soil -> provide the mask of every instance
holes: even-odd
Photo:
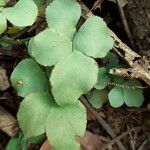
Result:
[[[137,150],[150,136],[150,122],[149,124],[150,116],[150,107],[148,110],[149,96],[150,89],[146,89],[145,100],[146,100],[143,106],[139,108],[128,108],[124,106],[118,109],[111,108],[109,104],[104,105],[102,109],[96,110],[99,114],[111,127],[117,136],[121,135],[129,129],[139,127],[143,128],[147,130],[139,130],[132,132],[128,135],[123,137],[121,140],[122,142],[128,150]],[[128,0],[128,4],[124,7],[124,11],[126,15],[126,17],[136,48],[135,50],[141,53],[146,50],[146,51],[150,50],[150,0]],[[131,44],[126,32],[124,29],[123,25],[118,8],[117,4],[112,1],[114,0],[104,0],[100,8],[96,8],[95,10],[91,11],[96,15],[103,17],[109,27],[117,34],[120,39],[128,45],[131,46]],[[0,67],[6,69],[9,78],[13,69],[20,60],[26,56],[27,50],[25,45],[21,43],[15,44],[11,47],[6,49],[0,48]],[[16,94],[12,87],[11,87],[6,90],[0,92],[0,106],[2,106],[14,116],[16,115],[19,105],[21,99]],[[96,119],[89,111],[88,113],[88,122],[87,129],[94,134],[99,135],[110,141],[112,140],[106,131]],[[20,38],[26,38],[38,32],[44,28],[46,23],[42,20],[39,20],[35,25],[35,27],[30,29],[30,32],[22,34]],[[6,134],[1,131],[0,134],[0,150],[5,150],[7,144],[10,138]],[[90,9],[93,7],[95,0],[82,0],[88,7]],[[150,141],[148,141],[142,148],[141,150],[150,150]],[[117,150],[119,149],[115,144],[108,148],[111,150]],[[31,149],[37,149],[37,146]],[[101,148],[98,149],[101,150]]]
[[[125,5],[124,10],[126,14],[127,21],[129,25],[130,30],[134,41],[134,43],[136,46],[138,51],[146,51],[150,50],[150,0],[128,0],[128,2],[126,6]]]
[[[4,150],[6,146],[7,145],[10,138],[10,137],[7,136],[4,132],[0,131],[0,150]]]

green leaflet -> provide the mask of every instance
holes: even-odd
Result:
[[[11,138],[8,144],[7,143],[7,147],[6,150],[26,150],[27,148],[27,140],[25,139],[24,138],[22,133],[20,131],[18,134]]]
[[[6,18],[7,19],[14,25],[20,27],[28,26],[32,25],[35,21],[38,13],[38,11],[37,7],[33,1],[34,0],[19,0],[15,6],[10,8],[2,8],[5,6],[6,2],[5,0],[0,0],[0,12],[1,10],[0,15],[0,34],[1,34],[6,30],[7,26],[7,22]]]
[[[71,104],[75,103],[81,95],[87,92],[91,89],[92,89],[95,84],[96,84],[98,72],[98,67],[94,59],[88,57],[84,55],[80,52],[76,51],[74,51],[70,56],[58,62],[55,66],[52,72],[50,79],[52,87],[52,93],[58,105],[63,106],[61,105]]]
[[[112,52],[109,52],[106,57],[105,59],[107,62],[106,68],[109,72],[109,69],[113,68],[117,68],[119,65],[119,60],[117,56],[117,55]]]
[[[39,136],[34,137],[27,139],[25,139],[23,134],[24,133],[20,132],[19,133],[10,139],[9,144],[8,142],[6,150],[27,150],[27,148],[30,143],[35,144],[41,144],[46,140],[46,136],[47,135],[43,134]]]
[[[113,40],[110,36],[108,30],[108,29],[105,22],[100,17],[94,16],[95,17],[91,17],[84,23],[75,36],[73,43],[73,49],[78,50],[89,56],[91,56],[95,58],[100,58],[105,57],[110,50],[113,46]]]
[[[0,7],[4,7],[6,3],[6,0],[0,0]]]
[[[110,81],[110,76],[107,75],[107,71],[112,67],[116,67],[119,62],[118,58],[112,53],[108,53],[113,45],[113,40],[110,36],[105,23],[100,17],[92,17],[87,20],[76,34],[76,26],[81,14],[81,6],[74,0],[55,0],[46,8],[46,20],[48,24],[48,28],[43,31],[30,40],[28,47],[29,53],[37,62],[45,67],[42,71],[41,67],[32,59],[26,59],[20,62],[11,75],[11,80],[12,84],[18,93],[18,95],[25,97],[20,106],[17,116],[20,126],[26,138],[32,142],[37,143],[42,137],[35,137],[46,133],[49,141],[56,150],[78,150],[81,146],[75,141],[75,136],[83,136],[86,126],[86,112],[85,108],[78,99],[81,95],[86,93],[94,87],[98,89],[104,89]],[[92,105],[97,108],[101,107],[103,103],[107,101],[108,96],[110,102],[113,107],[119,107],[125,103],[129,106],[140,106],[144,100],[141,89],[129,89],[116,86],[110,92],[107,96],[107,91],[103,90],[93,90],[86,95]],[[33,1],[33,0],[20,0],[13,8],[5,8],[2,12],[4,16],[0,16],[0,32],[3,33],[6,28],[6,21],[5,17],[13,24],[20,27],[32,25],[36,19],[37,15],[37,7]],[[95,60],[89,56],[96,58],[106,57],[109,62],[106,68],[100,68],[98,73],[98,67]],[[126,82],[121,78],[112,77],[114,82],[122,84],[125,86],[131,86],[140,85],[138,82],[133,80]],[[34,0],[39,7],[40,6],[51,1],[39,0]],[[48,92],[52,90],[53,98]],[[50,82],[47,81],[46,76],[50,78]],[[96,85],[97,79],[98,76],[98,82]]]
[[[138,87],[142,87],[142,85],[138,80],[134,79],[135,80],[130,80],[124,84],[124,86],[135,87],[135,89],[125,88],[124,89],[124,98],[125,96],[124,100],[127,106],[131,107],[135,106],[133,107],[139,107],[143,104],[144,98],[143,93],[143,89],[138,88]]]
[[[7,146],[6,150],[16,150],[21,148],[21,138],[17,137],[12,137],[14,138],[11,138]]]
[[[79,149],[79,145],[75,140],[75,136],[83,136],[84,132],[86,128],[86,110],[84,106],[79,101],[77,102],[73,105],[67,105],[63,107],[60,107],[54,103],[53,98],[49,94],[45,92],[40,92],[42,93],[33,93],[27,96],[21,103],[17,116],[19,123],[20,126],[24,134],[25,138],[29,138],[31,137],[40,135],[46,132],[49,141],[56,150],[59,149],[63,150],[72,149],[76,150]]]
[[[112,75],[111,78],[112,78],[112,82],[119,85],[123,85],[125,83],[125,79],[122,77],[116,75]]]
[[[100,69],[99,67],[98,80],[98,81],[96,85],[95,86],[96,89],[100,90],[105,88],[110,81],[111,80],[107,73],[106,69],[104,68],[106,67],[101,67]]]
[[[44,133],[40,135],[35,137],[32,137],[28,139],[29,143],[36,144],[41,144],[47,139],[46,134],[47,133]]]
[[[102,107],[102,106],[108,99],[108,92],[105,90],[95,90],[94,88],[94,90],[90,92],[87,94],[86,95],[86,96],[88,100],[91,104],[92,106],[98,109]]]
[[[30,26],[34,23],[38,14],[38,9],[36,5],[33,1],[34,0],[19,0],[15,6],[13,7],[8,8],[4,8],[2,11],[2,14],[14,25],[19,27]]]
[[[1,34],[6,30],[7,26],[7,21],[5,17],[0,13],[0,34]]]
[[[48,27],[53,29],[60,33],[65,35],[72,39],[76,31],[76,25],[80,17],[81,13],[81,8],[79,4],[76,1],[72,0],[55,0],[47,7],[46,12],[46,18],[48,25]]]
[[[53,1],[55,0],[46,0],[47,5],[48,5]]]
[[[28,138],[40,135],[44,133],[45,133],[45,126],[46,120],[49,114],[51,109],[55,104],[52,97],[47,93],[45,92],[41,92],[39,93],[33,93],[27,96],[21,103],[17,116],[19,123],[20,126],[24,134],[25,138]]]
[[[80,149],[80,145],[75,141],[75,136],[80,136],[82,137],[86,128],[86,110],[85,108],[80,101],[79,101],[72,105],[67,105],[62,107],[58,107],[52,108],[50,113],[47,119],[46,126],[46,133],[48,137],[49,142],[51,143],[55,150],[78,150]]]
[[[112,107],[116,108],[122,106],[124,104],[124,100],[123,89],[120,87],[116,87],[118,86],[115,87],[110,91],[108,95],[109,99],[109,101]]]
[[[115,107],[119,107],[125,103],[127,106],[132,107],[140,107],[142,104],[144,100],[143,91],[144,90],[140,89],[137,87],[135,86],[141,86],[140,82],[138,80],[132,79],[134,80],[130,80],[123,84],[124,87],[117,87],[117,86],[112,89],[109,93],[108,95],[110,104],[111,104],[111,106]],[[134,89],[131,87],[135,87]]]
[[[11,82],[13,86],[16,90],[19,96],[25,97],[26,96],[31,93],[36,92],[46,91],[47,89],[47,80],[45,74],[34,60],[30,59],[25,59],[19,63],[13,71],[11,75]]]
[[[54,65],[61,59],[66,57],[71,53],[72,49],[72,43],[70,39],[63,35],[62,35],[55,31],[51,29],[47,29],[40,33],[30,40],[28,48],[29,49],[29,53],[36,61],[42,65],[46,66],[50,66]]]

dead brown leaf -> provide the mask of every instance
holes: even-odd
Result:
[[[0,91],[6,90],[10,85],[8,79],[7,75],[6,74],[6,70],[5,70],[1,68],[0,69]]]
[[[54,150],[50,144],[49,144],[48,140],[44,142],[40,149],[41,150]]]
[[[100,137],[97,135],[93,134],[90,132],[86,131],[84,136],[82,139],[81,137],[79,138],[78,136],[77,140],[81,145],[81,150],[100,150],[102,145],[103,145],[103,142],[102,142]]]
[[[0,130],[4,131],[6,134],[12,137],[13,136],[17,133],[18,130],[17,121],[13,116],[2,107],[0,105]]]

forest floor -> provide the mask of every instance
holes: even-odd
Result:
[[[99,110],[87,108],[88,112],[88,122],[87,129],[88,131],[85,135],[84,141],[82,141],[82,146],[84,150],[101,150],[102,145],[105,145],[105,149],[114,150],[123,149],[122,147],[117,145],[118,141],[128,150],[150,150],[150,93],[149,95],[150,89],[146,88],[144,91],[145,101],[142,107],[138,108],[130,108],[126,106],[117,109],[113,108],[108,104],[106,104]],[[127,7],[128,3],[124,0],[122,0],[120,5],[114,0],[81,0],[94,14],[102,17],[106,22],[109,28],[116,33],[118,37],[135,51],[141,55],[144,53],[142,50],[146,51],[150,50],[150,33],[146,34],[144,29],[147,28],[148,31],[150,31],[147,26],[141,26],[141,24],[134,24],[135,28],[140,27],[141,30],[134,31],[132,25],[134,18],[132,14],[133,13],[138,12],[139,6],[138,4],[141,2],[140,6],[144,1],[137,0],[136,2],[133,0],[132,6]],[[26,53],[26,48],[23,43],[19,44],[15,43],[10,49],[4,49],[0,48],[0,78],[3,77],[4,79],[0,85],[7,86],[9,87],[5,90],[0,92],[0,105],[6,110],[13,116],[15,117],[20,103],[20,97],[17,96],[14,90],[11,86],[7,85],[11,74],[14,67],[17,63],[25,57]],[[10,138],[7,134],[0,130],[0,150],[4,150]],[[45,24],[43,20],[39,20],[37,26],[30,29],[30,34],[34,33],[37,27],[41,30]],[[26,38],[27,34],[26,33],[30,28],[25,28],[20,34],[22,38]],[[136,13],[134,20],[144,22],[146,22],[141,19],[148,21],[143,17],[139,18],[139,14]],[[109,126],[115,135],[113,139],[108,131]],[[126,15],[126,18],[122,17],[122,14],[120,10],[120,6]],[[101,123],[101,118],[106,122],[108,126],[103,126]],[[4,126],[0,125],[0,129],[10,127],[9,123]],[[123,19],[125,19],[129,25],[126,29]],[[40,148],[34,145],[31,149],[38,149]],[[143,4],[142,7],[146,7],[150,5],[150,1],[146,6]],[[136,12],[130,12],[134,8]],[[143,83],[144,87],[147,84]],[[150,26],[150,19],[148,25]]]

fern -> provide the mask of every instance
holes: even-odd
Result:
[[[141,85],[137,80],[126,81],[122,79],[112,87],[108,95],[108,85],[112,85],[112,81],[116,79],[108,74],[108,70],[112,67],[118,65],[119,61],[116,60],[114,54],[110,53],[109,52],[113,46],[113,40],[110,36],[106,24],[102,18],[95,16],[89,18],[77,31],[76,26],[81,15],[81,7],[75,0],[54,0],[47,6],[45,15],[48,26],[46,29],[30,39],[28,46],[28,52],[31,57],[23,60],[18,64],[12,73],[11,78],[11,83],[16,90],[18,95],[24,98],[19,108],[17,115],[18,121],[25,138],[27,139],[45,134],[55,150],[76,150],[80,149],[80,145],[75,140],[75,136],[83,136],[86,129],[86,109],[78,99],[82,94],[87,94],[87,97],[93,106],[99,108],[109,98],[110,104],[114,107],[119,107],[125,103],[129,106],[134,106],[138,107],[143,103],[142,90],[134,89],[133,93],[129,89],[123,87],[132,87]],[[38,0],[19,0],[15,6],[10,8],[4,8],[5,3],[0,4],[0,34],[4,33],[7,27],[7,20],[15,26],[21,28],[27,26],[31,26],[36,20],[40,4]],[[108,65],[99,69],[95,58],[102,58],[108,60]],[[138,91],[138,96],[134,99],[133,94],[137,94]],[[97,89],[92,91],[93,87]],[[123,91],[126,97],[122,95]]]

